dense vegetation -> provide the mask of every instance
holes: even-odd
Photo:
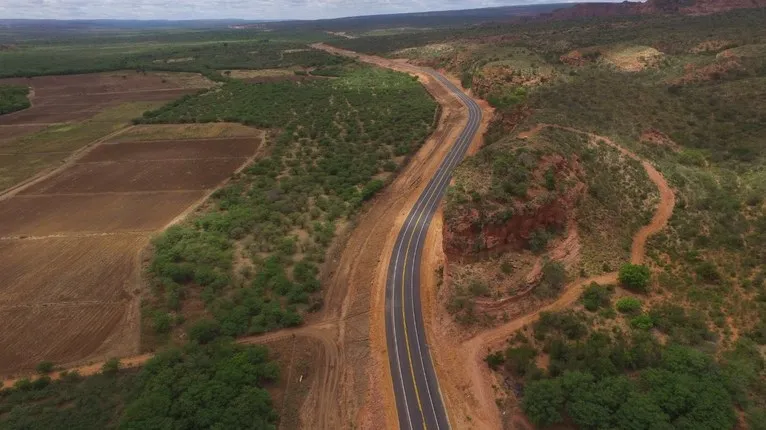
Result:
[[[276,429],[276,416],[268,393],[263,387],[278,378],[278,369],[274,363],[269,361],[267,350],[259,346],[240,346],[224,340],[206,345],[191,342],[182,348],[164,351],[152,359],[140,370],[117,371],[117,360],[105,368],[101,374],[85,378],[73,373],[66,374],[61,380],[52,382],[46,376],[33,382],[22,380],[14,388],[0,391],[0,429],[168,429],[237,428]]]
[[[28,108],[31,106],[30,102],[28,98],[29,91],[28,87],[0,85],[0,115],[9,113]]]
[[[676,191],[676,205],[668,227],[648,241],[648,267],[625,265],[620,272],[621,286],[589,286],[580,302],[587,313],[542,318],[541,324],[562,326],[540,339],[512,340],[511,348],[490,356],[488,362],[525,387],[517,392],[524,410],[536,423],[571,422],[582,428],[732,428],[736,421],[735,409],[742,411],[752,428],[762,428],[764,413],[764,373],[762,345],[766,343],[766,240],[764,149],[763,137],[766,132],[766,28],[755,23],[764,20],[766,8],[699,17],[665,16],[483,26],[450,34],[440,31],[351,40],[338,43],[357,50],[404,57],[449,70],[495,105],[501,113],[486,135],[487,151],[461,165],[464,181],[448,200],[459,205],[447,207],[445,223],[465,207],[479,208],[479,224],[500,216],[529,189],[543,195],[562,181],[554,175],[549,189],[544,171],[535,171],[541,154],[523,150],[512,141],[516,133],[540,123],[564,125],[608,137],[654,163]],[[579,204],[578,222],[583,264],[599,254],[587,256],[587,248],[602,247],[620,258],[604,265],[603,271],[616,271],[624,261],[629,242],[619,226],[627,219],[646,224],[646,215],[630,218],[621,202],[614,217],[588,219],[594,207]],[[621,171],[604,169],[589,171],[587,198],[604,197],[603,204],[618,202],[623,187],[606,178]],[[554,148],[574,139],[562,135],[548,137]],[[486,281],[478,291],[488,297],[495,287]],[[602,268],[592,265],[579,275],[598,274]],[[649,62],[639,52],[657,53],[657,61]],[[640,192],[627,200],[633,205],[643,198]],[[528,237],[531,252],[540,236]],[[492,280],[502,284],[502,275]]]
[[[316,293],[320,290],[319,269],[338,227],[348,222],[359,207],[384,185],[383,180],[400,166],[406,156],[416,150],[429,134],[435,120],[436,104],[416,80],[406,75],[352,64],[339,79],[304,82],[282,82],[263,84],[227,83],[221,88],[174,102],[156,111],[146,113],[140,122],[195,122],[234,121],[266,128],[283,129],[270,141],[270,155],[256,161],[228,186],[214,194],[209,209],[198,214],[187,224],[172,228],[154,241],[155,253],[149,271],[153,275],[156,304],[147,312],[149,324],[157,334],[168,333],[174,325],[183,323],[181,308],[186,298],[202,299],[214,322],[204,322],[212,332],[233,336],[262,332],[301,323],[301,310],[317,310],[322,304]]]
[[[294,67],[309,68],[325,65],[347,64],[348,59],[331,55],[321,51],[308,48],[304,42],[275,40],[264,37],[260,37],[253,40],[206,41],[172,44],[126,42],[107,45],[77,44],[65,49],[59,47],[33,46],[15,50],[0,51],[0,77],[22,77],[46,75],[86,73],[123,70],[182,71],[199,72],[209,75],[224,69],[260,69]]]

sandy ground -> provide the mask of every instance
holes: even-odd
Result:
[[[502,428],[501,413],[497,406],[495,387],[502,386],[483,361],[486,354],[502,346],[511,334],[536,320],[542,312],[554,311],[568,308],[580,298],[583,287],[593,282],[604,284],[617,283],[617,273],[613,272],[599,276],[578,280],[566,287],[563,294],[553,303],[498,327],[482,332],[471,338],[461,340],[461,333],[443,307],[445,298],[441,293],[433,274],[423,273],[424,297],[429,297],[426,305],[437,305],[423,314],[429,319],[426,323],[431,328],[429,340],[434,357],[441,387],[453,427],[458,428],[468,428],[495,429]],[[631,262],[639,265],[643,260],[647,238],[664,228],[672,213],[675,202],[675,196],[665,179],[651,164],[605,137],[555,125],[543,124],[532,130],[518,135],[523,138],[529,137],[545,127],[554,127],[586,135],[615,147],[628,156],[641,161],[650,179],[659,189],[661,200],[650,223],[634,235],[631,253]],[[430,229],[424,258],[428,261],[423,267],[434,268],[446,263],[440,247],[441,239],[441,220],[435,220]]]

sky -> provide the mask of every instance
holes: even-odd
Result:
[[[0,19],[205,19],[319,19],[363,15],[462,9],[531,4],[578,2],[576,0],[0,0]]]

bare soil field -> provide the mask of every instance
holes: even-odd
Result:
[[[85,357],[105,359],[112,354],[118,354],[122,351],[130,353],[129,345],[121,346],[116,332],[127,332],[131,329],[126,324],[129,312],[129,301],[118,303],[100,303],[58,306],[54,305],[24,308],[0,309],[0,322],[3,328],[0,338],[0,361],[3,373],[10,373],[32,368],[43,359],[63,364],[75,362]],[[107,345],[104,340],[111,337],[113,345]]]
[[[35,97],[41,98],[63,96],[79,96],[93,94],[165,90],[169,89],[200,88],[212,86],[210,81],[198,74],[192,73],[154,73],[142,73],[134,71],[123,71],[89,74],[45,76],[28,78],[14,78],[0,79],[0,85],[25,85],[33,87],[35,91]]]
[[[226,140],[136,142],[96,146],[83,157],[101,161],[71,161],[61,170],[19,189],[19,193],[0,201],[0,324],[5,330],[0,335],[0,374],[10,374],[30,369],[43,359],[65,366],[82,364],[88,360],[103,360],[109,357],[135,355],[139,348],[139,298],[142,291],[140,255],[153,233],[178,220],[256,154],[263,140],[263,133],[255,137]]]
[[[80,163],[110,161],[143,161],[166,160],[201,159],[207,160],[217,158],[246,158],[254,153],[255,149],[260,145],[260,140],[248,137],[243,138],[230,138],[213,140],[169,141],[152,141],[112,144],[107,143],[99,146],[79,160]]]
[[[194,191],[152,192],[108,194],[50,195],[17,196],[0,205],[0,220],[5,220],[0,226],[0,238],[11,236],[42,236],[60,234],[111,232],[144,232],[155,231],[170,223],[179,212],[179,208],[188,207],[205,195],[205,191]],[[100,217],[94,217],[93,213],[99,213]],[[145,209],[152,208],[151,212]]]
[[[0,191],[9,188],[67,158],[70,154],[128,126],[131,120],[149,109],[159,107],[158,103],[170,101],[215,84],[197,73],[137,73],[133,71],[122,72],[26,78],[0,79],[0,84],[29,85],[32,89],[30,94],[31,108],[0,116],[0,156],[22,153],[58,152],[58,156],[34,157],[30,159],[5,159],[0,161]]]
[[[118,237],[103,236],[89,237],[69,237],[23,240],[0,240],[0,261],[3,267],[0,273],[0,309],[17,308],[84,302],[113,302],[126,300],[131,297],[132,288],[126,290],[125,285],[134,269],[134,261],[139,250],[147,243],[148,238],[138,235],[122,235]],[[41,260],[39,256],[44,256],[44,265]]]
[[[245,162],[247,158],[220,158],[211,160],[193,159],[83,163],[76,163],[60,174],[49,178],[25,190],[20,194],[47,194],[113,192],[188,190],[197,190],[213,188]]]

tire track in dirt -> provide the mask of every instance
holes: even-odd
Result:
[[[471,409],[477,414],[475,422],[478,428],[501,428],[500,413],[494,398],[493,386],[500,386],[483,359],[486,352],[499,348],[513,333],[538,319],[541,313],[562,310],[568,308],[578,300],[584,287],[591,283],[608,284],[617,282],[618,272],[612,272],[604,275],[579,280],[567,286],[561,296],[552,303],[532,313],[495,328],[481,333],[463,343],[461,350],[465,351],[465,368],[468,372],[470,381],[466,391],[467,396],[471,397],[470,405],[464,405],[467,410]],[[642,228],[634,235],[631,250],[631,263],[640,264],[644,261],[646,243],[649,237],[657,233],[663,229],[672,215],[675,202],[675,195],[663,175],[651,164],[609,138],[569,127],[551,124],[540,124],[529,131],[518,135],[522,138],[528,138],[545,128],[555,128],[587,136],[595,140],[603,142],[617,149],[627,156],[641,162],[649,178],[659,190],[660,200],[650,223]]]

